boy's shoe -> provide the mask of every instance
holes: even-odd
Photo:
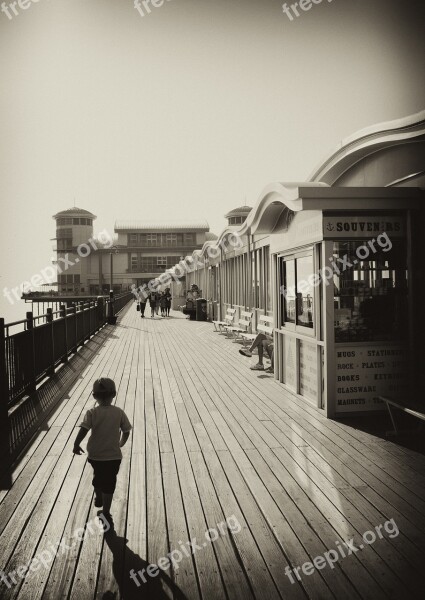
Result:
[[[102,496],[98,496],[95,494],[94,506],[99,508],[103,506],[103,500]]]
[[[273,367],[269,367],[264,371],[267,373],[274,374],[274,369]]]
[[[257,363],[257,364],[250,367],[251,371],[252,370],[264,371],[264,365]]]
[[[242,348],[242,349],[239,350],[239,353],[244,356],[248,357],[252,357],[252,352],[247,349]]]
[[[108,531],[109,529],[114,528],[114,524],[112,516],[109,512],[107,513],[101,510],[97,512],[98,517],[102,517],[103,519],[109,527],[108,528],[104,526],[104,531]]]

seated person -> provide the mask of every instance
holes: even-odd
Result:
[[[239,350],[239,353],[247,357],[252,357],[252,353],[255,348],[258,348],[258,363],[250,367],[252,371],[253,370],[264,370],[264,366],[263,361],[264,351],[266,351],[269,356],[271,360],[271,366],[265,371],[268,373],[274,373],[273,360],[274,350],[274,345],[272,336],[267,335],[262,333],[259,333],[254,340],[249,349],[243,348]]]

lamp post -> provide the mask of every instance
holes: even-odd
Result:
[[[111,246],[110,251],[110,290],[113,290],[113,258],[114,254],[118,254],[119,250],[118,250],[117,246]]]
[[[114,314],[114,302],[113,279],[113,258],[114,254],[118,254],[119,250],[116,246],[111,246],[110,251],[110,279],[109,308],[108,323],[115,324],[116,318]]]

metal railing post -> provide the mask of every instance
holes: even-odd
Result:
[[[75,302],[71,302],[71,314],[74,314],[74,319],[75,339],[75,345],[73,349],[71,351],[76,352],[78,348],[78,335],[77,314],[77,307]]]
[[[3,423],[3,419],[8,420],[9,385],[6,345],[6,335],[5,320],[0,317],[0,406],[1,404],[0,413],[0,419]]]
[[[49,307],[46,312],[46,323],[50,325],[50,330],[51,352],[51,366],[47,373],[50,376],[54,374],[55,370],[55,346],[54,341],[53,318],[53,310]]]
[[[61,304],[60,307],[60,318],[63,318],[64,326],[64,333],[65,351],[65,355],[63,359],[62,358],[62,362],[67,362],[68,360],[68,345],[67,324],[67,318],[66,309],[65,305]]]
[[[109,295],[109,304],[108,319],[108,323],[110,324],[114,324],[116,323],[116,319],[114,315],[114,293],[112,289],[111,288]]]
[[[33,312],[26,312],[26,322],[27,320],[26,327],[28,332],[29,330],[31,337],[31,381],[29,385],[29,392],[35,392],[36,388],[36,368],[35,351],[34,328]]]
[[[104,300],[103,296],[98,296],[97,301],[97,319],[95,331],[96,329],[96,331],[100,329],[104,322]]]

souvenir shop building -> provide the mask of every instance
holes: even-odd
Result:
[[[424,388],[424,289],[425,119],[424,113],[363,131],[343,142],[315,171],[307,182],[271,184],[265,189],[242,225],[227,227],[216,241],[207,242],[184,261],[187,272],[185,286],[196,283],[207,300],[210,319],[222,317],[229,306],[253,312],[253,332],[262,314],[274,315],[275,377],[285,389],[332,416],[379,410],[383,408],[379,395],[402,397],[414,391],[418,398]]]

